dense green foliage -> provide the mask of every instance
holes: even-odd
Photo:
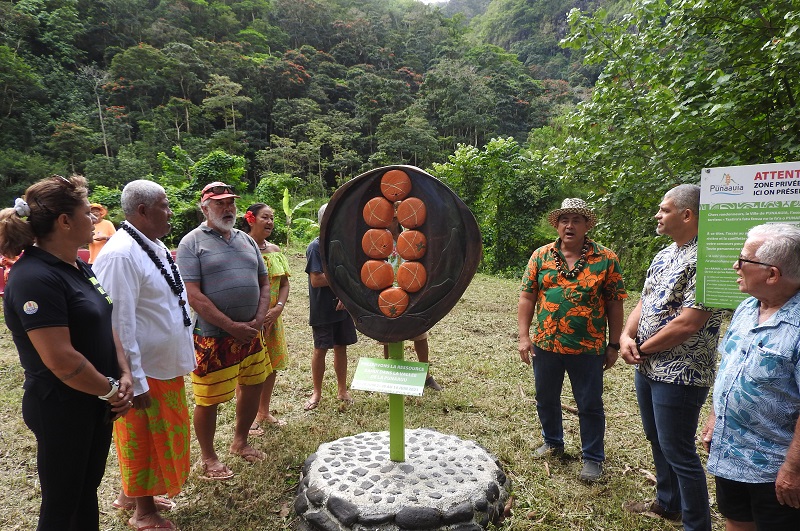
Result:
[[[604,209],[598,231],[606,242],[620,251],[630,277],[641,279],[654,247],[664,243],[653,240],[654,224],[651,219],[665,190],[683,182],[699,183],[701,168],[800,160],[800,144],[797,97],[800,86],[800,7],[795,1],[689,0],[678,1],[640,0],[629,14],[612,21],[602,11],[592,15],[575,11],[570,14],[571,33],[565,43],[586,53],[586,62],[604,66],[590,101],[581,104],[571,121],[570,136],[558,149],[549,162],[583,185]]]
[[[85,173],[93,187],[93,198],[110,203],[112,220],[119,187],[133,178],[150,177],[167,186],[176,215],[175,239],[197,222],[196,195],[201,184],[218,179],[239,182],[247,200],[264,201],[279,209],[286,188],[295,203],[314,198],[300,218],[313,218],[313,212],[342,182],[379,165],[408,163],[430,170],[461,194],[478,218],[484,237],[486,271],[517,273],[530,250],[553,236],[540,215],[566,195],[587,197],[598,209],[601,221],[593,236],[620,253],[627,278],[636,287],[654,250],[665,242],[655,237],[651,217],[664,190],[679,182],[697,182],[702,167],[798,159],[797,81],[800,10],[793,1],[675,0],[459,0],[429,6],[413,0],[0,0],[0,203],[7,204],[31,182],[52,172]],[[312,235],[313,223],[298,226],[293,236]]]
[[[91,182],[113,187],[132,178],[160,174],[159,153],[170,153],[177,145],[196,161],[216,150],[245,158],[245,180],[253,187],[266,172],[298,175],[307,195],[324,195],[349,178],[378,164],[408,162],[422,167],[446,158],[459,142],[480,146],[496,135],[511,135],[522,141],[532,127],[542,126],[549,116],[541,85],[518,59],[501,48],[468,42],[463,17],[448,18],[439,8],[408,0],[247,0],[111,0],[96,2],[77,0],[0,1],[0,172],[4,201],[49,171],[85,173]]]
[[[241,191],[254,191],[253,199],[279,205],[285,187],[293,197],[322,200],[347,179],[380,165],[407,163],[426,168],[446,160],[461,144],[479,149],[496,137],[524,141],[531,130],[544,126],[552,117],[564,89],[507,51],[510,41],[494,30],[490,39],[482,36],[498,15],[482,17],[491,1],[462,1],[465,15],[455,2],[445,8],[409,0],[169,0],[23,0],[0,2],[0,200],[7,203],[33,181],[52,172],[85,174],[93,187],[93,199],[106,201],[113,220],[118,220],[118,189],[133,178],[151,177],[168,187],[176,215],[172,241],[197,222],[196,195],[200,185],[215,179],[238,184]],[[523,234],[509,233],[486,217],[488,268],[508,269],[535,244]],[[557,0],[532,13],[538,23],[557,18],[565,30],[565,12],[575,1]],[[528,189],[526,164],[518,164],[504,182]],[[571,54],[557,48],[560,33],[542,35],[561,58]],[[513,38],[527,39],[530,31],[510,28]],[[513,206],[525,203],[515,199],[501,215],[513,219]],[[501,189],[492,195],[502,202],[507,191]],[[523,17],[513,25],[526,25],[532,17]],[[550,202],[553,198],[537,195],[536,201]],[[505,238],[516,251],[507,252]]]
[[[445,182],[460,196],[475,215],[482,232],[484,247],[484,263],[488,270],[520,276],[532,249],[553,240],[554,230],[543,232],[539,227],[540,218],[546,212],[555,194],[557,179],[540,172],[534,156],[523,152],[519,144],[512,138],[502,139],[492,139],[482,150],[471,146],[461,145],[445,164],[434,164],[433,173]]]

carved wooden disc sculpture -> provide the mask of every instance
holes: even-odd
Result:
[[[397,342],[422,334],[447,314],[460,298],[476,272],[482,253],[481,237],[475,218],[466,206],[447,186],[421,169],[411,166],[391,166],[373,170],[356,177],[338,189],[331,199],[321,222],[320,247],[324,270],[331,288],[353,317],[358,330],[370,337],[383,342]],[[400,225],[394,234],[390,228]]]

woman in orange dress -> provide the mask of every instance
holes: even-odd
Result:
[[[264,433],[259,424],[266,423],[276,426],[285,425],[285,421],[274,416],[270,409],[270,402],[278,371],[287,367],[288,352],[281,315],[289,294],[289,280],[290,272],[288,262],[280,247],[267,241],[274,228],[274,210],[264,203],[256,203],[248,208],[244,216],[243,230],[253,238],[261,251],[270,279],[270,308],[267,314],[263,332],[263,339],[269,354],[267,371],[272,371],[266,379],[261,396],[258,414],[249,434],[257,436]]]
[[[107,209],[102,205],[98,203],[90,204],[91,213],[95,216],[96,220],[94,224],[94,235],[92,241],[88,244],[89,254],[88,264],[93,264],[100,251],[109,239],[116,231],[113,223],[103,218],[107,213]]]

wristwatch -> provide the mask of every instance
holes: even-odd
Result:
[[[609,343],[611,342],[607,343],[607,347],[610,347],[618,351],[620,350],[620,344],[618,343]]]
[[[111,390],[105,395],[98,396],[99,399],[107,401],[117,393],[119,389],[119,381],[112,377],[107,377],[108,382],[111,386]]]
[[[644,343],[637,340],[636,343],[637,352],[639,355],[640,356],[644,357],[649,355],[649,354],[642,351],[641,348],[641,344]]]

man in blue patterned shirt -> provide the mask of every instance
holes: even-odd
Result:
[[[675,242],[655,255],[648,271],[640,301],[628,318],[622,334],[620,354],[626,363],[638,365],[635,377],[636,392],[645,434],[651,446],[656,472],[656,499],[648,502],[628,502],[623,505],[625,510],[682,522],[685,530],[711,531],[711,520],[708,493],[705,474],[695,443],[700,411],[707,397],[714,377],[715,353],[723,311],[708,309],[696,299],[696,273],[700,186],[686,184],[677,186],[666,193],[655,216],[658,234],[669,236]]]
[[[715,476],[717,500],[720,512],[726,517],[726,529],[738,531],[797,531],[800,527],[800,361],[800,228],[786,224],[769,224],[751,228],[738,260],[734,264],[740,291],[753,295],[739,305],[720,347],[721,363],[714,387],[713,406],[703,432],[704,445],[710,450],[708,469]]]

